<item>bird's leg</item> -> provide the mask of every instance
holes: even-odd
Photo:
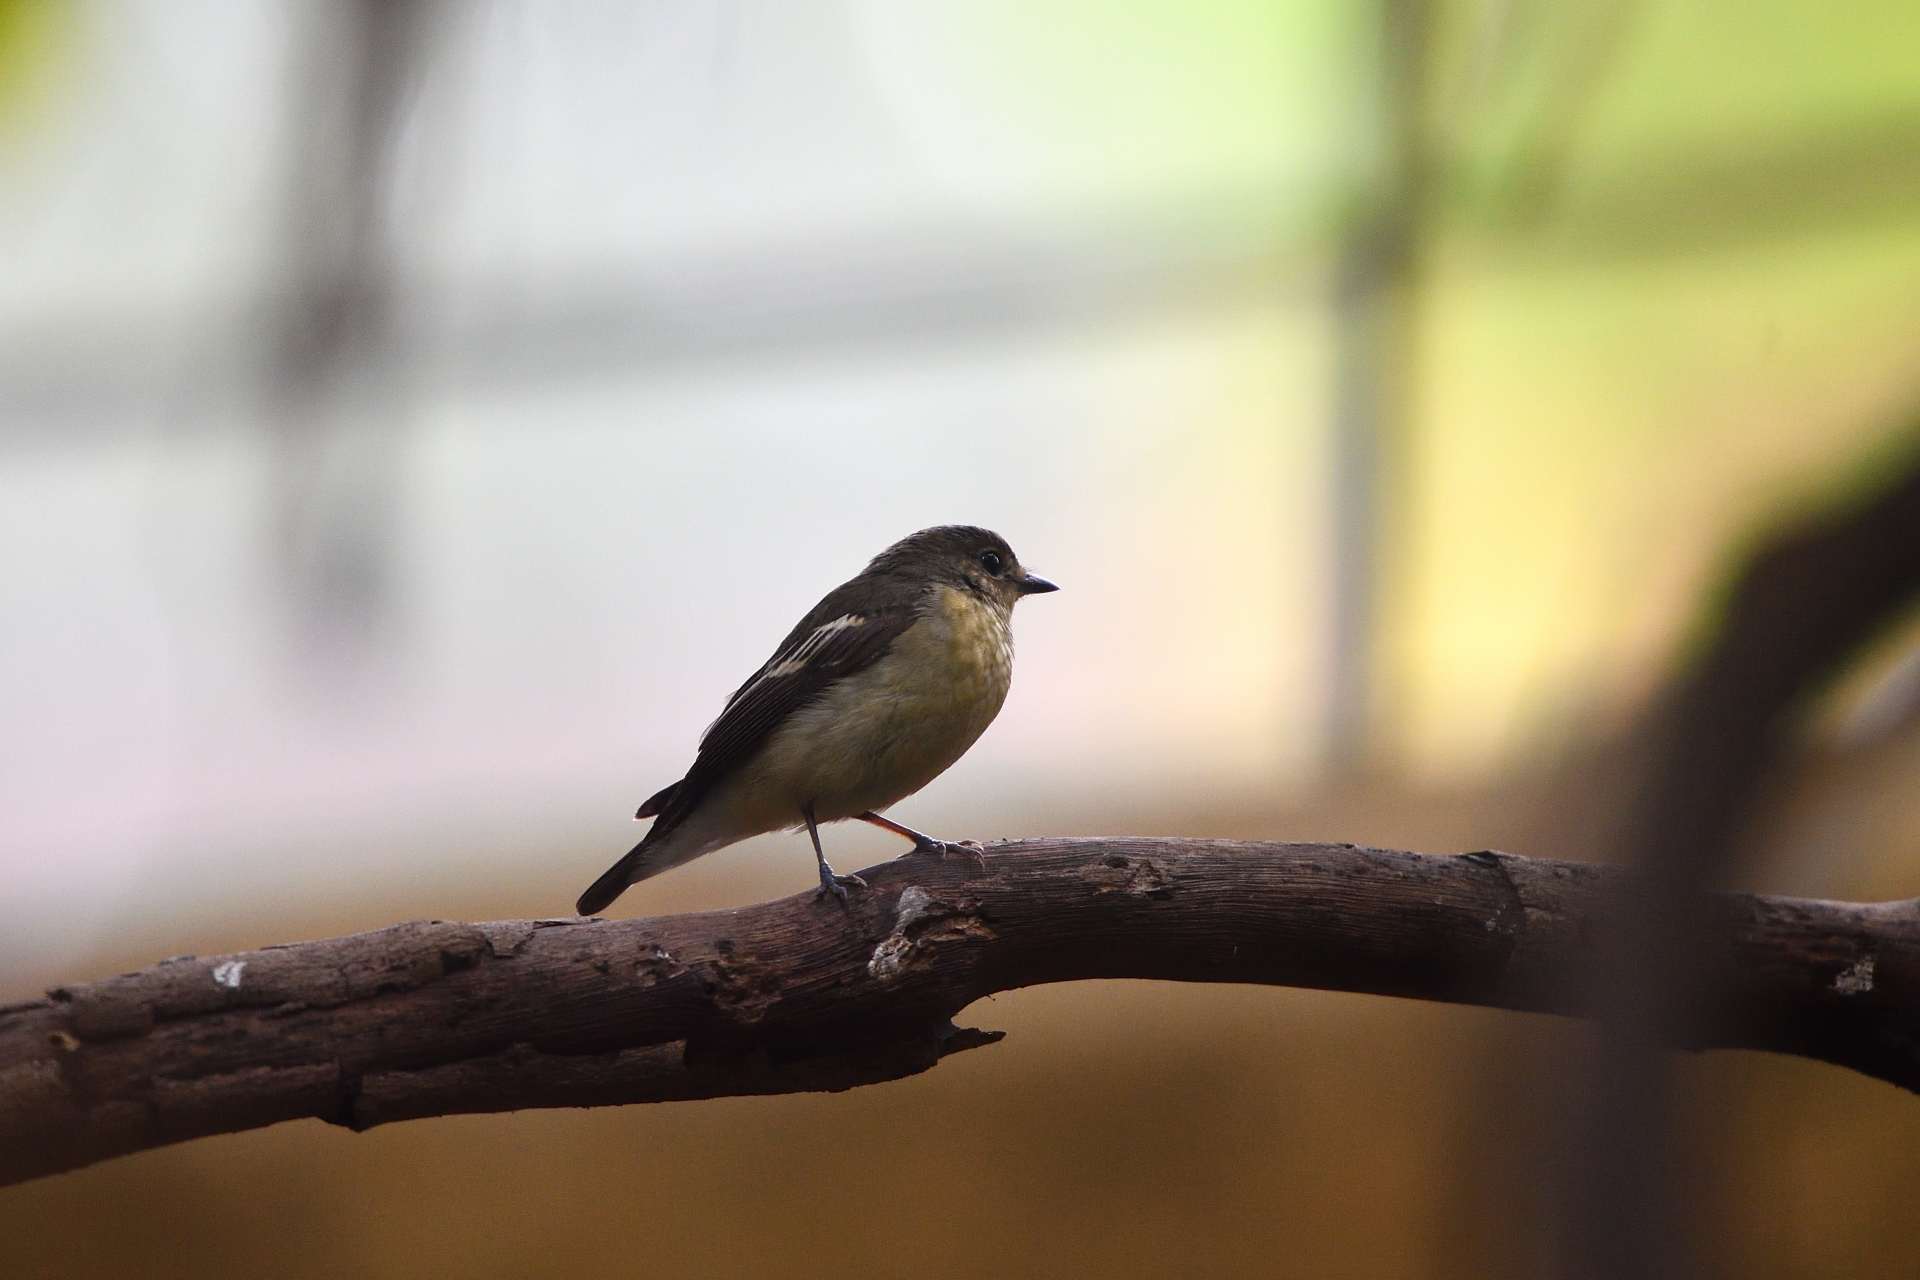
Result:
[[[972,841],[948,842],[930,836],[887,818],[876,812],[869,811],[856,815],[859,819],[912,841],[915,853],[939,853],[943,858],[957,853],[967,855],[975,860],[982,871],[986,870],[987,862],[984,852],[978,844]]]
[[[816,898],[821,898],[830,893],[843,903],[848,900],[847,886],[866,888],[866,881],[857,875],[843,875],[835,873],[824,857],[812,804],[810,802],[802,811],[817,860],[820,885],[816,892]]]

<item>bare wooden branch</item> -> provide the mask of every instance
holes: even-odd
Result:
[[[430,922],[213,958],[182,958],[0,1010],[0,1182],[17,1181],[168,1143],[310,1116],[357,1128],[430,1115],[851,1088],[926,1070],[947,1054],[1000,1038],[950,1022],[968,1003],[995,992],[1048,982],[1119,977],[1289,985],[1578,1015],[1583,968],[1617,912],[1636,912],[1638,895],[1619,871],[1494,853],[1441,857],[1339,845],[1119,838],[1025,840],[989,846],[987,866],[914,854],[864,872],[871,886],[847,908],[804,895],[743,909],[628,921]],[[1920,902],[1861,904],[1717,894],[1699,957],[1724,984],[1725,1000],[1684,1029],[1678,1048],[1735,1047],[1808,1055],[1920,1091]]]

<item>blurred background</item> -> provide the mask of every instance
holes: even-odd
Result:
[[[898,817],[946,836],[1184,832],[1609,858],[1595,790],[1744,547],[1784,518],[1871,484],[1892,465],[1920,351],[1920,8],[1904,0],[1658,4],[1481,0],[1279,3],[432,3],[427,0],[0,0],[0,1000],[154,961],[433,918],[557,915],[633,838],[632,807],[677,774],[724,697],[814,600],[896,537],[933,522],[986,523],[1065,590],[1021,609],[1016,688],[990,734]],[[1556,1192],[1513,1160],[1589,1047],[1585,1028],[1544,1018],[1300,991],[1109,982],[1004,994],[964,1016],[1010,1038],[917,1078],[845,1094],[424,1121],[356,1136],[310,1122],[156,1151],[0,1194],[11,1275],[533,1276],[585,1265],[671,1274],[1535,1275],[1552,1255]],[[1692,1211],[1709,1267],[1748,1277],[1910,1273],[1920,1105],[1889,1086],[1801,1060],[1721,1053],[1675,1060],[1680,1116],[1709,1158]],[[1863,900],[1920,894],[1920,625],[1890,634],[1826,701],[1740,863],[1743,887]],[[738,905],[811,887],[805,844],[780,836],[703,859],[625,896],[620,915]],[[831,828],[828,852],[847,870],[899,852],[878,832]]]

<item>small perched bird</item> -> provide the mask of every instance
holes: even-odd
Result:
[[[586,890],[576,905],[580,915],[600,913],[628,886],[717,849],[768,831],[806,827],[817,859],[821,894],[846,899],[848,886],[865,887],[858,876],[836,874],[823,856],[818,825],[856,817],[913,841],[916,851],[946,851],[952,846],[882,816],[882,811],[923,787],[958,760],[995,718],[1009,690],[1012,660],[1011,611],[1021,596],[1057,590],[1055,584],[1025,571],[1003,537],[979,527],[940,526],[916,532],[880,553],[860,574],[832,591],[801,620],[766,662],[731,697],[705,733],[687,775],[645,800],[635,817],[656,819],[644,838]]]

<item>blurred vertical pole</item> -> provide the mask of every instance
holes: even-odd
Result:
[[[1324,750],[1328,768],[1338,775],[1364,768],[1370,752],[1380,647],[1377,628],[1382,556],[1410,435],[1419,364],[1418,317],[1426,218],[1428,157],[1424,125],[1430,0],[1382,0],[1377,12],[1377,61],[1375,69],[1376,173],[1350,226],[1335,275],[1335,375],[1331,464],[1333,597],[1327,638],[1329,675]]]
[[[303,77],[293,94],[286,149],[285,272],[270,340],[263,418],[273,445],[268,508],[277,584],[286,592],[302,640],[360,633],[382,621],[390,605],[391,540],[396,507],[399,416],[394,401],[393,265],[383,224],[394,137],[435,9],[435,0],[354,0],[295,9],[310,24],[297,40],[296,63]]]

